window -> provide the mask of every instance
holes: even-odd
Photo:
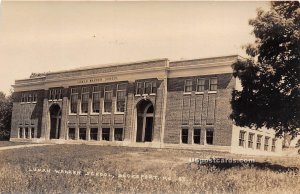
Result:
[[[142,95],[143,93],[143,83],[141,82],[137,82],[136,87],[136,94],[138,94]]]
[[[71,107],[70,105],[71,109],[71,113],[77,113],[77,109],[78,97],[78,89],[76,88],[72,88],[71,91]]]
[[[128,85],[124,84],[118,84],[117,87],[117,99],[116,106],[117,110],[115,111],[120,112],[125,112],[125,102],[126,90],[126,86]]]
[[[105,86],[104,95],[104,112],[107,113],[111,113],[112,111],[112,86]]]
[[[28,94],[28,102],[32,102],[32,94],[30,94],[32,93]]]
[[[115,128],[114,135],[114,140],[117,141],[123,141],[123,128]]]
[[[152,82],[145,82],[145,89],[144,94],[148,94],[152,93]]]
[[[82,140],[86,140],[86,128],[80,128],[79,131],[79,139]]]
[[[152,84],[152,92],[151,93],[155,94],[157,91],[157,85],[156,81],[153,81]]]
[[[23,138],[23,128],[19,128],[19,138]]]
[[[25,128],[25,137],[26,139],[29,138],[28,128]]]
[[[262,136],[261,135],[257,135],[257,138],[256,149],[261,149],[261,142]]]
[[[240,131],[239,136],[239,146],[244,147],[245,143],[245,136],[246,132],[244,131]]]
[[[184,92],[192,92],[192,80],[185,80]]]
[[[21,102],[26,102],[26,94],[24,93],[22,93],[21,100]]]
[[[205,79],[201,78],[202,79],[198,79],[197,82],[197,90],[195,91],[199,92],[203,92],[205,89],[204,85],[205,87]]]
[[[248,148],[253,148],[253,146],[254,134],[253,133],[249,133],[248,140]]]
[[[95,86],[93,87],[92,102],[92,112],[95,113],[99,113],[100,111],[100,86]]]
[[[88,105],[89,95],[89,91],[87,87],[83,87],[82,89],[81,102],[81,113],[88,113]]]
[[[214,144],[213,143],[213,139],[214,131],[213,129],[206,129],[206,143],[210,145]]]
[[[33,93],[32,100],[32,102],[37,102],[37,93]]]
[[[102,140],[109,141],[110,137],[110,128],[103,128],[102,131]]]
[[[31,138],[34,138],[34,132],[35,128],[31,128]]]
[[[90,131],[90,140],[97,140],[98,128],[91,128]]]
[[[201,129],[194,129],[193,140],[194,140],[194,144],[200,144],[200,141]]]
[[[75,140],[75,128],[69,128],[68,136],[68,140],[69,139]]]
[[[50,89],[49,92],[49,100],[58,100],[62,99],[62,89],[56,89],[58,88],[54,89]]]
[[[215,76],[214,78],[210,78],[209,86],[209,90],[212,91],[216,91],[217,89],[217,79]]]
[[[181,143],[186,144],[188,144],[188,129],[182,129],[181,134]]]
[[[265,137],[264,146],[264,151],[268,151],[269,144],[269,140],[270,138],[269,137]]]
[[[274,152],[275,152],[276,144],[276,139],[274,137],[272,140],[272,146],[271,151]]]

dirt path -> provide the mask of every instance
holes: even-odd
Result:
[[[29,144],[25,145],[21,145],[9,146],[0,147],[0,151],[4,150],[15,149],[29,147],[45,146],[48,145],[55,145],[53,144]]]

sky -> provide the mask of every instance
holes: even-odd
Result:
[[[0,90],[8,94],[16,79],[28,78],[32,73],[66,70],[86,66],[104,64],[121,63],[162,58],[173,60],[202,58],[238,54],[245,57],[245,52],[241,46],[253,42],[252,27],[248,25],[248,20],[255,17],[257,8],[269,9],[269,2],[254,1],[250,2],[219,2],[213,1],[205,2],[94,2],[90,1],[64,2],[53,1],[35,2],[1,1],[0,9]]]

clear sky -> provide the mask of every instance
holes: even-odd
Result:
[[[251,34],[252,28],[248,24],[248,19],[256,17],[256,10],[259,6],[266,9],[270,6],[268,2],[158,2],[19,2],[10,2],[2,1],[0,9],[0,91],[8,93],[14,80],[29,77],[32,72],[44,72],[70,69],[90,65],[125,62],[161,58],[167,58],[171,60],[201,58],[234,54],[245,56],[241,46],[254,40]]]

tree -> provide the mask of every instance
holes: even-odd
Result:
[[[281,136],[288,134],[293,137],[300,133],[299,129],[300,125],[300,43],[300,10],[298,1],[290,2],[278,2],[271,2],[271,7],[269,11],[257,10],[257,18],[249,20],[249,25],[254,26],[253,33],[255,37],[255,43],[245,46],[248,59],[239,60],[233,64],[234,71],[233,75],[241,80],[242,89],[240,91],[234,90],[232,93],[231,105],[232,109],[231,119],[234,120],[235,124],[242,127],[259,128],[263,127],[272,128],[276,131],[276,136]]]
[[[7,139],[9,139],[11,126],[12,106],[12,97],[11,95],[7,97],[5,95],[3,92],[0,92],[0,140]]]

